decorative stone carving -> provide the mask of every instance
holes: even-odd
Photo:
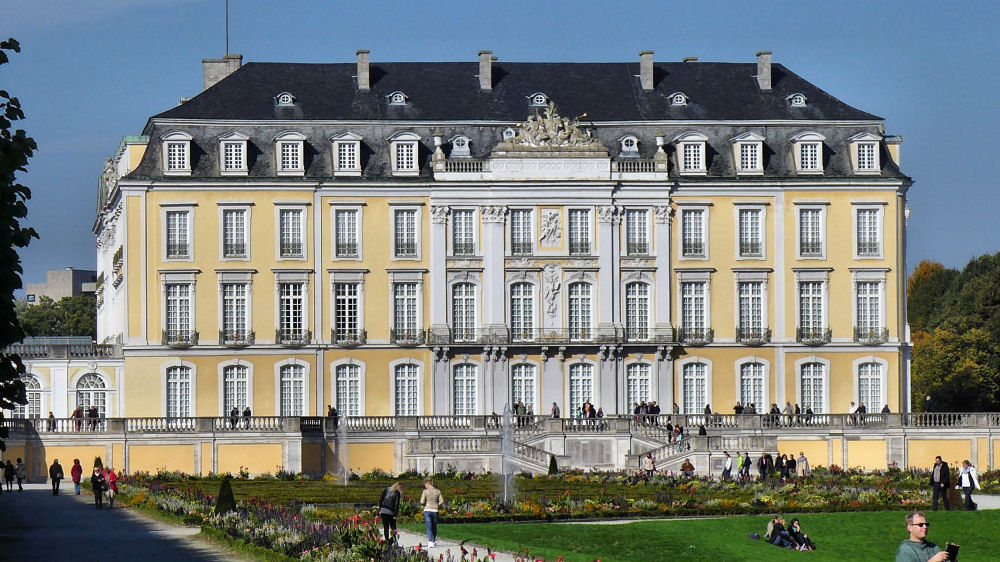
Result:
[[[507,208],[504,206],[480,206],[479,209],[482,220],[485,223],[503,223],[507,212]]]
[[[519,125],[519,130],[512,140],[512,144],[534,147],[599,147],[603,148],[598,140],[579,128],[579,118],[569,119],[558,114],[554,102],[550,101],[541,114],[537,112],[529,116],[526,122]]]
[[[450,214],[450,208],[447,206],[431,206],[430,210],[432,223],[442,224],[447,222],[448,215]]]
[[[654,209],[655,222],[659,224],[669,224],[671,220],[673,213],[671,207],[667,206],[655,206]]]
[[[603,223],[617,223],[619,218],[619,209],[614,206],[598,206],[598,222]]]
[[[542,209],[542,215],[540,237],[541,244],[545,246],[555,246],[559,244],[561,237],[561,215],[559,209]]]
[[[544,267],[543,276],[545,282],[544,291],[545,310],[548,315],[554,317],[556,313],[558,299],[561,288],[561,271],[558,265],[554,264],[549,264]]]

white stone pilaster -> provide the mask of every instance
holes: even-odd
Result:
[[[505,255],[504,230],[505,219],[507,212],[506,206],[479,206],[479,212],[482,223],[483,280],[482,307],[483,311],[482,318],[486,334],[492,334],[496,330],[504,334],[506,325],[505,320],[504,259]]]
[[[430,235],[430,274],[429,278],[430,288],[430,305],[429,324],[432,333],[448,333],[447,306],[447,276],[446,272],[447,262],[447,221],[450,210],[448,206],[431,206],[430,211],[431,216]]]
[[[431,410],[434,415],[449,415],[453,412],[450,397],[451,380],[450,379],[451,362],[446,352],[441,352],[439,356],[436,350],[433,356],[431,369],[432,385],[433,388]]]
[[[620,281],[615,278],[617,269],[615,264],[619,256],[617,240],[617,226],[620,221],[619,208],[610,205],[598,207],[598,264],[599,268],[598,279],[598,310],[597,325],[599,334],[612,333],[615,326],[621,326],[619,299],[617,293],[617,287]]]
[[[658,332],[666,331],[671,325],[671,305],[672,301],[671,266],[670,262],[671,252],[671,231],[672,225],[671,208],[667,206],[659,206],[654,208],[655,224],[656,277],[655,282],[654,304],[655,326]]]

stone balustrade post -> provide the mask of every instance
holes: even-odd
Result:
[[[299,417],[282,417],[282,429],[287,432],[297,432],[301,431],[301,425]]]
[[[125,434],[125,418],[110,418],[106,420],[107,433],[112,434]]]
[[[561,418],[551,419],[552,418],[545,420],[545,428],[547,433],[563,433],[563,421]]]
[[[470,427],[473,431],[482,432],[486,430],[486,416],[476,416],[471,418],[471,422]]]
[[[625,417],[618,417],[613,419],[610,427],[613,432],[620,433],[630,433],[630,422],[629,418]]]
[[[404,416],[397,418],[397,430],[406,431],[414,431],[418,430],[418,418],[414,416]]]
[[[903,424],[903,414],[897,413],[886,414],[886,429],[897,429],[902,428]]]
[[[195,419],[195,428],[197,432],[206,433],[212,433],[214,430],[214,418],[208,418],[200,417]]]

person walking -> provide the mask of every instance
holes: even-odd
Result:
[[[742,469],[742,480],[745,482],[749,482],[751,478],[750,474],[752,463],[752,459],[751,459],[748,451],[744,453]]]
[[[379,501],[379,510],[378,515],[382,522],[384,537],[387,542],[391,541],[396,532],[396,518],[398,514],[402,490],[403,486],[399,481],[387,487],[383,491]]]
[[[23,462],[21,458],[17,458],[17,462],[15,468],[15,474],[17,481],[19,492],[23,492],[23,487],[22,483],[26,478],[26,466]]]
[[[443,502],[443,497],[439,489],[434,486],[432,479],[428,478],[424,481],[425,488],[421,495],[420,502],[423,507],[423,512],[429,549],[435,547],[437,534],[437,528],[439,520],[439,511],[440,507]]]
[[[59,463],[58,459],[54,459],[54,461],[49,468],[49,474],[52,486],[52,495],[58,495],[59,491],[60,482],[64,477],[62,466]]]
[[[5,465],[3,467],[3,471],[4,479],[7,488],[7,492],[12,492],[14,477],[15,479],[15,468],[13,464],[10,460],[7,460]]]
[[[975,468],[968,460],[964,460],[962,468],[959,474],[959,484],[965,495],[964,507],[967,512],[975,509],[975,504],[972,500],[972,492],[976,489],[980,488]]]
[[[796,471],[800,477],[806,477],[810,475],[810,469],[809,465],[808,460],[804,454],[804,452],[800,451],[800,455],[796,460]]]
[[[724,458],[725,456],[724,467],[722,473],[722,480],[729,480],[731,475],[732,469],[733,461],[731,457],[727,451],[724,451]]]
[[[82,464],[81,466],[79,459],[74,459],[74,464],[71,468],[71,477],[74,487],[75,495],[81,495]]]
[[[647,478],[651,478],[655,471],[655,463],[651,453],[647,452],[647,454],[641,460],[641,468],[645,473]]]
[[[113,469],[106,469],[104,473],[105,479],[106,481],[107,497],[109,505],[109,509],[113,509],[114,503],[114,499],[118,491],[118,487],[117,482],[118,478]]]
[[[103,500],[106,483],[101,467],[95,465],[91,479],[92,488],[96,509],[101,509],[102,507]]]
[[[950,470],[948,464],[942,460],[940,455],[935,458],[935,463],[931,473],[930,484],[932,488],[932,510],[937,512],[938,506],[938,498],[942,497],[945,511],[950,510],[949,500],[947,496],[950,485]]]

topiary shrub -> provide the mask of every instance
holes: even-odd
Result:
[[[232,491],[231,482],[231,477],[227,476],[223,478],[217,498],[214,512],[221,515],[234,510],[236,507],[236,502]]]
[[[94,462],[94,467],[97,468],[103,468],[103,462],[100,456],[96,456]]]
[[[555,475],[559,473],[556,459],[554,455],[550,455],[550,459],[549,463],[548,472],[549,475]]]

